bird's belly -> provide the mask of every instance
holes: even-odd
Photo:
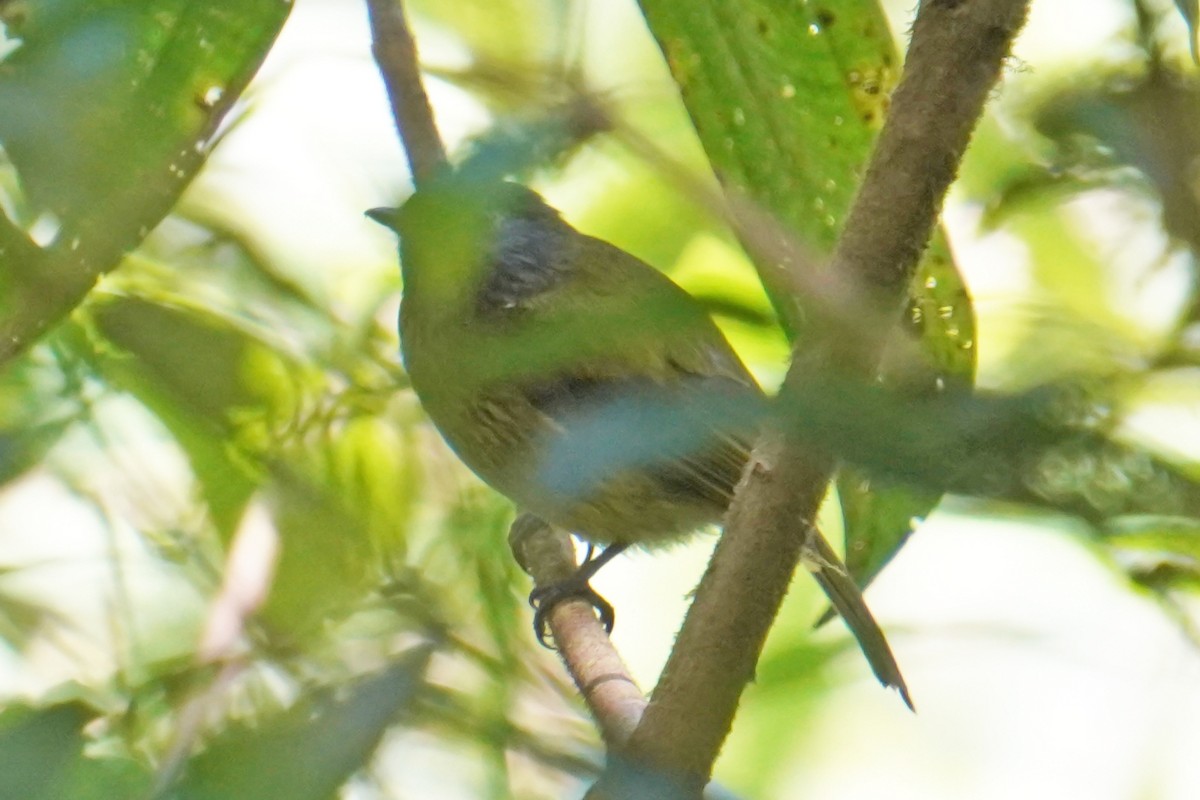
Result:
[[[538,410],[516,398],[491,395],[489,399],[432,404],[443,411],[432,419],[456,454],[484,481],[514,502],[521,510],[531,512],[548,522],[598,544],[665,544],[721,520],[726,504],[691,492],[677,481],[665,480],[653,463],[611,468],[594,474],[586,486],[579,486],[556,470],[546,456],[553,451],[560,457],[572,445],[565,431],[548,428]],[[573,462],[587,464],[590,455],[586,452],[569,453]]]
[[[541,510],[530,507],[533,512],[556,525],[598,544],[639,544],[651,547],[672,542],[720,520],[724,509],[687,497],[668,493],[653,477],[633,472],[625,472],[616,475],[598,485],[585,495],[577,498],[557,498]]]

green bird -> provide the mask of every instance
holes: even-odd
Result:
[[[767,403],[762,391],[701,305],[662,273],[614,245],[578,232],[532,190],[508,182],[470,182],[461,178],[441,180],[419,190],[400,209],[374,209],[367,214],[399,234],[403,287],[400,317],[401,354],[413,388],[444,439],[470,469],[523,510],[605,549],[599,557],[586,560],[572,585],[536,595],[539,638],[544,637],[544,611],[564,595],[583,594],[593,603],[611,629],[611,608],[587,587],[587,580],[604,563],[629,546],[672,542],[721,520],[731,500]],[[912,702],[888,643],[838,556],[819,533],[814,534],[813,574],[855,636],[877,678]]]

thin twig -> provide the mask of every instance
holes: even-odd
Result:
[[[610,747],[623,745],[640,720],[647,703],[590,605],[584,600],[569,599],[556,604],[548,613],[549,628],[557,649],[567,669],[598,724],[603,737]],[[509,538],[515,557],[525,571],[533,577],[536,587],[559,583],[573,575],[577,568],[573,546],[566,532],[552,528],[538,518],[525,514],[515,521]]]
[[[388,92],[394,118],[408,160],[415,185],[425,183],[444,167],[447,160],[445,148],[438,132],[430,104],[421,79],[415,43],[408,27],[400,0],[367,0],[373,42],[372,51]]]
[[[764,641],[807,545],[796,529],[812,523],[836,463],[830,454],[805,449],[785,428],[775,427],[763,435],[726,519],[726,531],[701,583],[652,700],[616,764],[632,762],[674,781],[669,795],[657,784],[653,797],[699,797],[730,726],[741,694],[753,675]],[[893,95],[890,112],[832,260],[831,271],[873,289],[863,301],[898,316],[907,283],[930,236],[940,207],[987,98],[1027,14],[1029,0],[922,0],[914,27],[903,80]],[[874,371],[890,325],[882,325],[854,342],[849,351],[832,336],[817,337],[796,351],[784,386],[782,404],[813,369],[828,369],[832,362],[866,378]],[[644,784],[630,785],[628,770],[610,767],[588,797],[646,797]]]

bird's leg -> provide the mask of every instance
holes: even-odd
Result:
[[[611,604],[595,591],[590,585],[590,580],[602,567],[627,548],[628,544],[611,544],[604,548],[598,555],[594,555],[595,546],[589,543],[587,553],[583,561],[572,575],[564,580],[535,588],[529,597],[529,604],[535,609],[534,626],[536,636],[543,646],[552,647],[548,640],[548,615],[554,606],[568,598],[579,598],[593,606],[607,633],[611,633],[615,622],[615,612]]]

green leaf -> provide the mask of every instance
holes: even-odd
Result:
[[[222,734],[199,756],[193,759],[172,796],[182,800],[241,800],[245,798],[287,798],[291,800],[326,800],[369,760],[384,733],[417,698],[429,655],[427,650],[417,650],[385,670],[337,691],[323,690],[307,696],[289,710],[254,727],[234,728]]]
[[[875,0],[782,4],[756,0],[733,7],[716,0],[680,4],[666,0],[640,0],[643,12],[663,51],[711,163],[722,182],[744,192],[797,232],[805,243],[826,254],[833,249],[899,74],[899,61],[884,14]],[[971,384],[974,371],[974,312],[945,240],[938,235],[920,265],[911,290],[910,326],[897,330],[884,371],[886,385],[919,397],[955,385]],[[853,575],[863,582],[871,577],[908,535],[911,520],[928,514],[941,495],[892,487],[882,500],[862,491],[864,476],[848,470],[839,481]],[[800,328],[788,290],[770,269],[759,268],[764,285],[786,326],[794,333]],[[921,352],[914,357],[914,337]]]
[[[83,728],[97,713],[80,703],[71,702],[33,710],[21,707],[9,707],[0,717],[0,797],[27,800],[97,800],[143,796],[150,784],[149,772],[132,762],[121,759],[99,759],[85,756]]]
[[[91,310],[95,325],[108,341],[136,356],[139,366],[154,379],[159,387],[192,412],[222,428],[227,428],[234,409],[254,406],[259,400],[244,382],[245,366],[255,343],[244,333],[225,321],[200,311],[164,306],[134,297],[98,304]]]
[[[297,641],[322,632],[325,624],[331,617],[347,613],[362,605],[365,596],[378,582],[378,562],[366,520],[327,488],[300,477],[282,474],[282,469],[278,469],[268,494],[274,519],[282,541],[280,558],[262,616],[275,630]]]
[[[111,347],[92,354],[95,369],[106,381],[129,392],[157,416],[188,455],[219,531],[231,533],[245,504],[262,477],[245,457],[245,449],[259,443],[272,415],[256,364],[279,359],[278,354],[225,319],[198,310],[169,307],[133,297],[97,303],[91,310],[95,329]]]
[[[205,160],[221,122],[262,61],[288,13],[291,4],[273,0],[215,3],[192,0],[42,0],[5,5],[4,18],[14,46],[0,68],[0,143],[18,173],[25,196],[19,204],[21,227],[48,213],[60,224],[52,243],[43,249],[22,244],[13,225],[3,225],[5,247],[0,247],[4,280],[0,324],[5,332],[0,357],[16,352],[77,304],[99,275],[109,270],[164,217]]]
[[[47,350],[41,350],[14,364],[0,374],[0,486],[16,479],[38,463],[70,427],[83,416],[83,405],[80,399],[80,388],[68,365],[57,359]]]
[[[235,94],[254,71],[286,15],[288,4],[272,1],[217,4],[179,0],[46,0],[24,4],[19,21],[10,22],[10,32],[20,44],[5,60],[0,86],[0,105],[7,111],[0,119],[0,140],[18,169],[28,198],[35,206],[53,211],[69,226],[104,209],[115,194],[146,194],[154,190],[172,198],[201,163],[200,153],[208,143],[217,117],[229,108],[231,86]],[[158,213],[137,222],[152,225],[171,205],[157,204]]]
[[[849,205],[897,74],[897,63],[886,21],[874,0],[784,6],[764,0],[751,0],[736,7],[714,0],[683,4],[662,0],[641,0],[642,10],[665,56],[712,166],[722,180],[747,193],[819,250],[830,251]],[[783,287],[767,287],[784,312],[780,296]]]
[[[923,491],[915,487],[862,477],[859,470],[847,468],[838,477],[838,495],[842,511],[846,538],[844,561],[850,573],[861,586],[865,586],[883,569],[920,523],[914,512],[927,513],[940,501],[941,492]]]
[[[884,388],[916,401],[968,388],[973,382],[976,353],[974,342],[975,328],[974,309],[942,236],[935,237],[919,266],[905,324],[894,335],[883,361],[881,377]],[[844,521],[846,566],[859,584],[865,587],[893,557],[919,523],[939,503],[942,493],[909,485],[870,480],[865,472],[853,467],[843,467],[837,478],[838,495]]]
[[[530,64],[543,64],[553,57],[556,43],[568,21],[570,12],[551,0],[443,0],[417,0],[410,5],[420,19],[429,19],[461,40],[472,55],[475,64],[500,65],[510,70],[520,68],[511,64],[513,54],[518,54]]]
[[[71,762],[81,754],[83,742],[82,728],[95,714],[79,704],[72,703],[31,712],[26,709],[8,709],[0,720],[0,796],[7,797],[35,798],[52,796],[52,788],[58,785],[63,773]]]
[[[1118,518],[1110,521],[1100,529],[1103,543],[1108,546],[1132,581],[1152,591],[1165,601],[1171,592],[1181,590],[1194,594],[1200,591],[1200,521],[1192,517],[1174,517],[1157,514],[1145,514]]]

